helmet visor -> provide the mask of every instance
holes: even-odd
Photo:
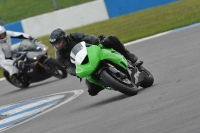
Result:
[[[4,39],[6,36],[7,35],[6,32],[2,32],[4,33],[0,34],[0,39]]]

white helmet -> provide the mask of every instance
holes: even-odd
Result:
[[[6,29],[2,26],[0,26],[0,41],[6,41],[7,36]]]

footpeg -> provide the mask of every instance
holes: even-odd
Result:
[[[134,65],[139,68],[143,63],[143,61],[139,61],[141,62],[136,62]]]

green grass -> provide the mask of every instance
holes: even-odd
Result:
[[[85,26],[72,29],[66,31],[69,33],[78,31],[82,32],[86,34],[92,34],[97,36],[102,33],[107,36],[110,35],[114,35],[118,36],[123,43],[124,43],[142,38],[155,34],[173,29],[181,27],[195,23],[200,22],[200,4],[199,0],[180,0],[180,2],[177,2],[158,7],[149,9],[134,13],[118,17],[108,20],[92,24]],[[40,38],[38,39],[44,42],[46,44],[50,46],[49,42],[48,41],[48,35]]]
[[[89,34],[100,35],[98,34],[103,33],[107,35],[111,35],[114,34],[118,36],[122,41],[122,42],[126,42],[134,40],[154,34],[165,31],[195,23],[200,21],[200,1],[198,0],[180,0],[182,1],[155,8],[153,8],[139,12],[111,19],[107,21],[97,23],[82,27],[73,29],[68,31],[68,32],[79,31]]]
[[[52,0],[0,0],[0,17],[5,23],[9,23],[17,21],[34,16],[42,14],[49,12],[55,11],[54,5]],[[88,2],[92,1],[94,0],[57,0],[58,5],[60,9],[61,9]]]
[[[142,38],[155,34],[173,29],[189,25],[195,23],[200,22],[200,4],[199,0],[180,0],[180,2],[173,3],[158,7],[149,9],[115,18],[105,21],[99,22],[85,26],[68,30],[66,31],[69,33],[79,31],[86,34],[92,34],[97,36],[102,33],[107,36],[110,35],[114,35],[118,36],[123,43],[124,43]],[[55,57],[54,50],[51,46],[48,40],[48,35],[38,38],[38,39],[50,47],[49,52],[50,57]],[[3,76],[1,75],[0,75],[1,78]]]

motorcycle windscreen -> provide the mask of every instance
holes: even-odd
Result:
[[[18,48],[18,51],[21,52],[25,51],[40,52],[44,52],[42,51],[46,52],[48,49],[48,47],[41,43],[37,41],[31,42],[33,41],[27,40],[23,40],[20,44]]]
[[[82,63],[87,55],[87,51],[86,47],[85,42],[81,42],[77,44],[72,48],[70,55],[70,58],[71,62],[77,65],[83,64]]]

